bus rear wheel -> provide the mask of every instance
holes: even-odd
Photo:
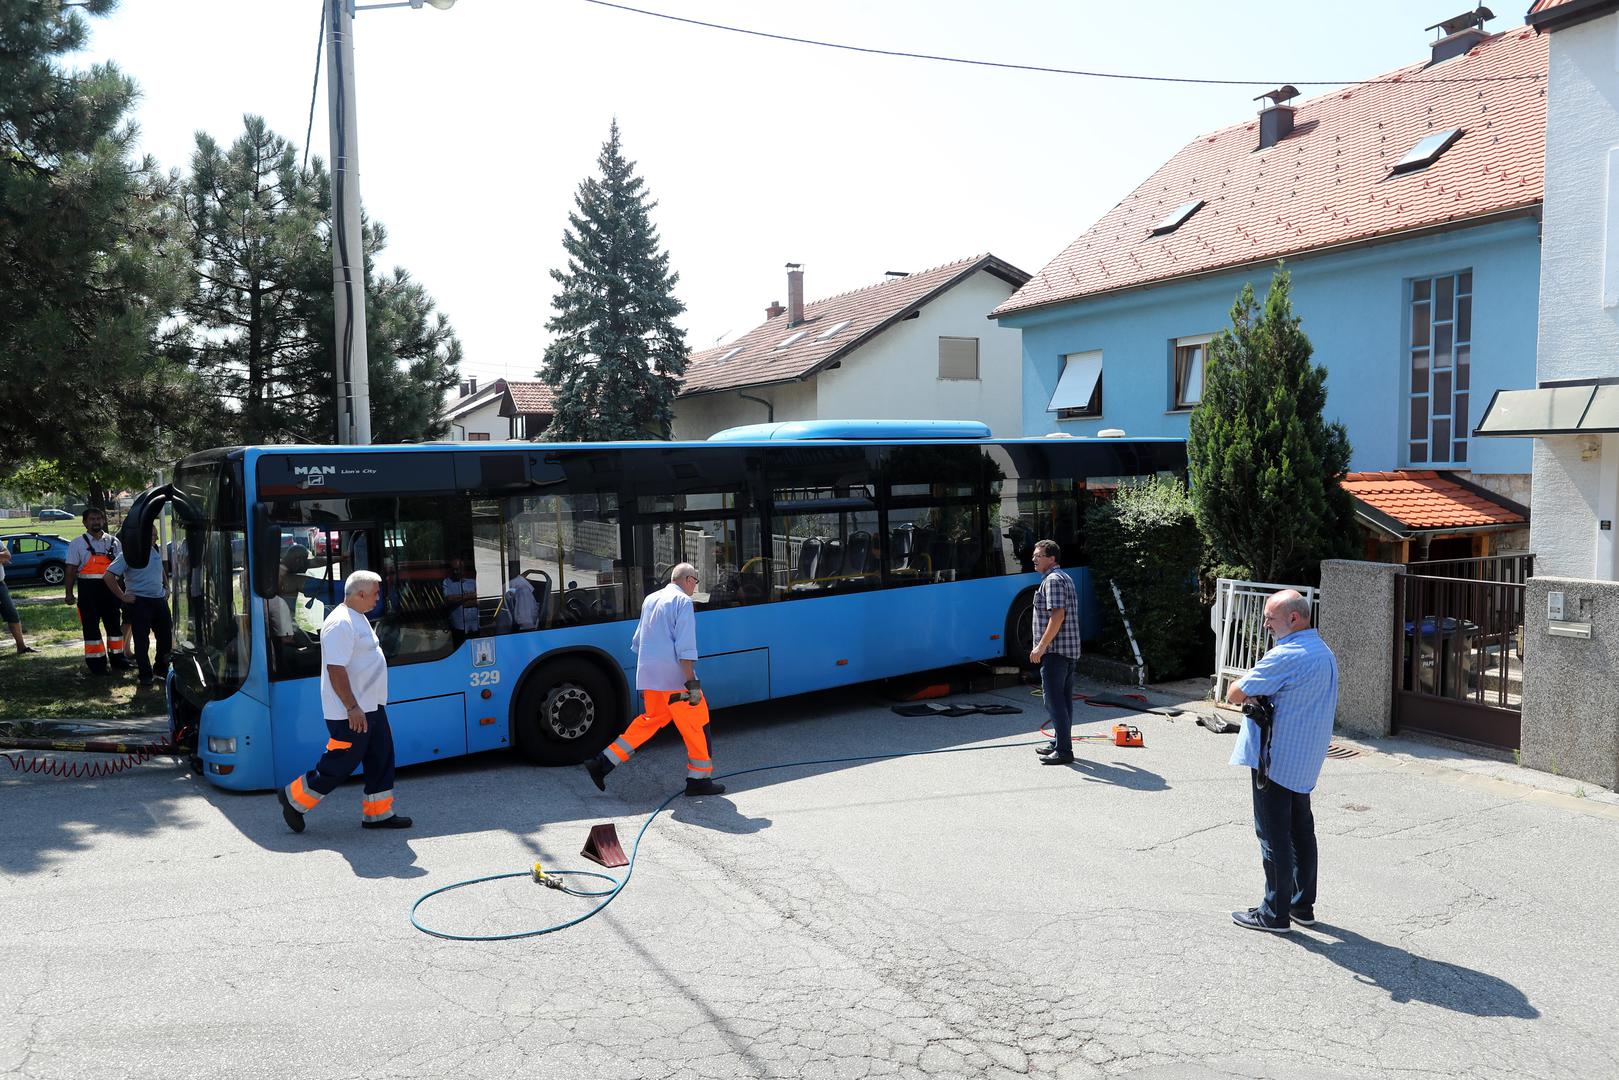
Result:
[[[528,677],[519,695],[513,720],[517,748],[527,760],[546,765],[569,765],[583,762],[608,744],[621,728],[617,696],[605,675],[590,661],[569,658],[547,663]]]
[[[1031,588],[1021,593],[1015,598],[1008,611],[1005,628],[1006,658],[1009,662],[1025,667],[1029,666],[1029,657],[1033,647],[1033,609],[1035,590]]]

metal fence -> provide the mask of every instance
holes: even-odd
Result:
[[[1427,577],[1438,577],[1517,584],[1523,584],[1533,573],[1534,553],[1523,554],[1449,560],[1436,560],[1413,562],[1407,565],[1407,574]]]
[[[1312,587],[1219,578],[1211,622],[1216,634],[1215,701],[1223,700],[1227,687],[1251,671],[1268,648],[1268,634],[1263,623],[1263,611],[1266,600],[1275,593],[1287,589],[1295,589],[1311,602],[1313,616],[1319,606],[1319,591]]]

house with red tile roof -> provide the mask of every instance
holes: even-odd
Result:
[[[787,306],[771,303],[764,322],[731,341],[691,355],[676,402],[673,432],[675,439],[702,439],[724,428],[773,421],[826,419],[960,419],[984,421],[998,437],[1021,434],[1020,384],[1022,357],[1018,331],[987,321],[987,314],[1029,280],[1027,273],[988,253],[912,273],[890,272],[882,282],[820,300],[804,301],[804,268],[788,263]]]
[[[450,428],[442,441],[505,441],[538,439],[549,424],[554,411],[552,388],[542,382],[497,379],[481,387],[474,377],[459,384],[457,396],[446,403],[443,414]]]
[[[1201,398],[1204,355],[1245,282],[1262,299],[1279,261],[1291,271],[1294,310],[1327,372],[1327,416],[1348,428],[1356,472],[1441,471],[1521,505],[1529,502],[1527,445],[1473,438],[1472,429],[1494,389],[1526,385],[1534,366],[1547,59],[1546,42],[1527,26],[1492,34],[1477,22],[1442,34],[1418,63],[1306,100],[1291,85],[1276,89],[1255,118],[1195,137],[994,311],[998,323],[1023,331],[1023,433],[1091,435],[1112,427],[1134,436],[1186,436],[1189,414]]]

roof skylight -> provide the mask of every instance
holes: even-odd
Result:
[[[1391,171],[1391,175],[1418,170],[1431,164],[1463,134],[1462,129],[1457,128],[1436,132],[1421,139],[1396,163]]]
[[[827,340],[833,337],[851,325],[852,320],[848,319],[836,323],[824,331],[818,336],[817,340]]]
[[[1183,204],[1178,207],[1151,229],[1151,235],[1162,235],[1172,232],[1177,229],[1199,209],[1206,203],[1203,199],[1197,199]]]
[[[723,363],[733,358],[743,351],[744,347],[738,346],[729,350],[718,358],[716,362]]]
[[[807,329],[797,331],[781,341],[775,348],[782,349],[789,347],[800,340],[809,332]]]

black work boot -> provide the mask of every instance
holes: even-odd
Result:
[[[684,794],[689,797],[695,796],[720,795],[726,790],[724,786],[709,779],[697,779],[687,778]]]
[[[277,790],[277,795],[281,808],[284,820],[288,827],[295,833],[300,833],[304,831],[305,823],[304,815],[297,810],[291,803],[284,788]]]
[[[615,766],[613,762],[599,754],[592,757],[585,765],[587,771],[592,781],[599,790],[605,791],[605,779]]]

